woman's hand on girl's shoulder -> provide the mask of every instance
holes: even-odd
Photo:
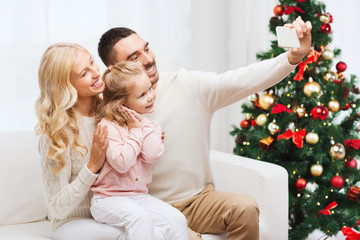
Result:
[[[106,153],[106,152],[109,142],[108,138],[107,140],[108,131],[106,126],[102,127],[101,124],[98,124],[95,131],[91,149],[91,152],[90,159],[87,165],[88,168],[91,172],[96,173],[101,169],[105,161]]]

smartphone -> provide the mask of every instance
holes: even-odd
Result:
[[[297,36],[296,31],[294,28],[282,27],[278,26],[277,28],[276,26],[276,33],[278,42],[278,46],[284,48],[300,48],[300,42]]]

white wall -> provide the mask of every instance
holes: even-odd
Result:
[[[47,47],[53,43],[61,41],[80,43],[91,52],[103,71],[104,67],[97,55],[97,43],[102,33],[114,26],[126,26],[134,29],[145,39],[150,42],[150,46],[155,53],[160,71],[174,71],[181,67],[197,70],[220,72],[252,63],[256,61],[256,53],[269,48],[269,41],[274,38],[268,31],[268,21],[273,14],[273,9],[276,4],[276,0],[183,0],[179,1],[159,0],[32,0],[0,0],[0,63],[2,76],[0,81],[3,90],[0,99],[1,116],[0,121],[0,132],[27,130],[33,129],[36,123],[36,117],[34,113],[34,103],[38,95],[37,70],[41,56]],[[332,25],[334,39],[332,45],[342,49],[341,60],[347,63],[348,69],[345,74],[354,73],[360,77],[359,48],[357,44],[360,35],[357,29],[360,23],[357,13],[360,8],[360,0],[326,0],[327,10],[333,14],[334,20]],[[233,140],[229,133],[232,124],[239,124],[242,115],[239,102],[216,113],[212,128],[212,147],[219,150],[231,152],[233,147]]]

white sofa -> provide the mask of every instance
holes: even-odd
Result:
[[[50,239],[51,231],[49,223],[46,219],[47,211],[42,191],[39,157],[37,147],[38,139],[33,132],[0,133],[0,167],[1,171],[0,178],[0,240],[41,240]],[[288,240],[288,179],[286,170],[276,165],[215,151],[211,151],[211,162],[216,188],[219,190],[237,192],[250,195],[258,202],[260,209],[260,240]],[[226,234],[215,235],[205,234],[202,239],[209,240],[225,240]]]

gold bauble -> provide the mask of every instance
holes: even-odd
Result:
[[[255,121],[258,126],[264,126],[268,119],[266,115],[267,114],[262,114],[258,115],[258,116]]]
[[[338,80],[338,76],[335,72],[329,71],[328,72],[324,74],[323,78],[327,81],[334,81]]]
[[[329,100],[328,106],[329,110],[333,112],[337,112],[340,108],[340,103],[336,100],[331,100],[330,102]]]
[[[275,99],[273,95],[268,93],[267,94],[263,94],[259,99],[259,104],[262,109],[267,110],[273,105],[274,105],[275,101]]]
[[[253,102],[256,102],[254,101],[258,100],[258,94],[256,93],[257,94],[253,94],[249,96],[249,100]]]
[[[309,97],[313,94],[311,93],[316,93],[318,95],[320,93],[321,89],[320,85],[316,82],[309,82],[305,84],[303,90],[304,94],[308,97]]]
[[[271,122],[268,126],[268,129],[272,135],[273,135],[280,131],[280,129],[279,124],[278,126],[275,122]]]
[[[316,177],[320,176],[323,172],[323,169],[322,164],[321,166],[318,162],[317,164],[313,164],[310,169],[311,174]]]
[[[324,23],[329,23],[330,21],[330,19],[328,15],[326,14],[322,14],[319,16],[319,20]]]
[[[325,49],[322,53],[321,56],[326,60],[330,60],[334,58],[334,53],[333,51],[329,49]]]
[[[342,159],[344,158],[346,153],[345,154],[345,149],[344,145],[340,143],[337,143],[333,145],[330,149],[329,153],[332,158]]]
[[[316,144],[319,140],[319,137],[317,133],[313,132],[309,132],[308,134],[307,132],[305,139],[308,144],[312,144],[312,145]]]
[[[250,113],[246,113],[245,118],[247,120],[251,120],[252,116],[252,114]]]
[[[301,118],[306,114],[306,111],[304,107],[302,106],[294,106],[293,109],[293,113],[296,113],[300,119]]]

